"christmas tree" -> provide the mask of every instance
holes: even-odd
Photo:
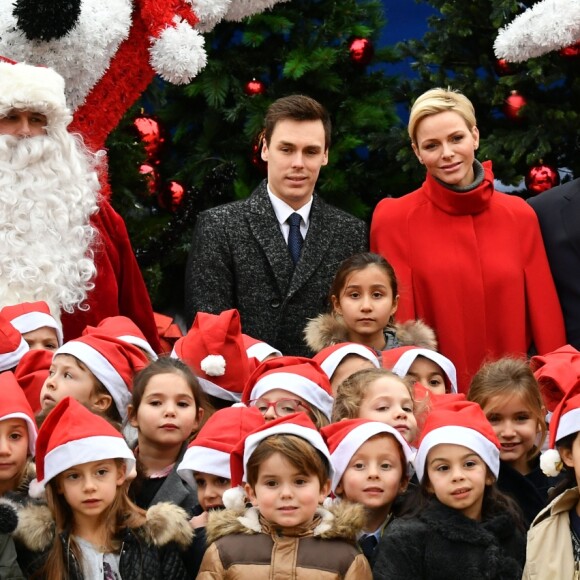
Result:
[[[274,99],[293,93],[305,93],[317,99],[327,107],[334,123],[329,165],[322,170],[317,189],[327,201],[363,218],[368,217],[375,204],[401,179],[398,165],[387,163],[386,149],[391,128],[399,123],[393,100],[397,81],[387,75],[383,66],[396,58],[394,50],[375,46],[385,21],[380,0],[293,0],[239,23],[222,22],[206,38],[208,66],[188,87],[177,87],[156,81],[108,141],[114,206],[124,215],[156,308],[161,309],[181,301],[184,266],[197,211],[249,195],[266,173],[260,157],[260,133],[265,110]],[[152,148],[142,145],[133,125],[136,118],[146,116],[156,120],[162,133]],[[150,181],[138,173],[140,165]],[[185,190],[179,201],[179,187]]]
[[[499,30],[530,4],[515,0],[474,0],[470,2],[458,2],[451,0],[426,0],[437,12],[429,18],[429,29],[422,39],[416,39],[398,45],[402,58],[409,59],[417,77],[401,79],[397,99],[404,107],[410,107],[417,96],[426,90],[437,86],[458,89],[469,97],[474,104],[481,140],[478,158],[492,160],[496,178],[505,184],[518,184],[524,176],[532,177],[536,164],[560,169],[566,178],[580,175],[580,51],[577,45],[516,64],[495,58],[493,46]],[[424,176],[409,146],[406,131],[393,129],[391,153],[408,175],[416,175],[418,185]],[[517,194],[527,197],[535,192],[521,187]]]

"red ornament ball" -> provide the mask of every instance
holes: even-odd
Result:
[[[372,60],[374,56],[374,47],[371,40],[363,38],[354,38],[350,43],[349,50],[351,61],[356,64],[364,66],[368,65]]]
[[[185,189],[178,181],[171,181],[158,196],[158,201],[160,206],[173,212],[177,210],[183,199],[185,193]]]
[[[139,169],[140,174],[143,175],[146,181],[149,192],[152,196],[156,193],[157,189],[157,175],[155,170],[153,166],[149,164],[142,164]]]
[[[146,152],[150,160],[154,159],[158,153],[160,148],[164,141],[162,134],[161,127],[158,121],[153,118],[145,116],[139,116],[134,121],[134,125],[136,128],[139,136],[144,144]]]
[[[261,81],[254,78],[247,82],[244,87],[244,91],[247,95],[252,96],[259,95],[264,93],[266,89],[265,84]]]
[[[558,170],[553,166],[540,162],[529,169],[525,177],[525,184],[529,192],[533,195],[539,194],[560,184],[560,179]]]
[[[580,57],[580,40],[574,44],[567,47],[562,48],[558,53],[563,57],[573,59]]]
[[[517,121],[521,120],[522,116],[522,109],[527,104],[527,100],[515,90],[506,98],[503,111],[506,116],[513,121]]]
[[[512,67],[507,60],[502,58],[495,61],[495,71],[498,76],[502,76],[509,75],[513,73]]]

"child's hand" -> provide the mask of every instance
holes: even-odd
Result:
[[[192,517],[190,521],[189,522],[190,524],[193,529],[199,528],[206,527],[206,526],[208,522],[208,512],[203,511],[203,513],[197,516]]]

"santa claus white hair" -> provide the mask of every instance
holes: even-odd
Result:
[[[99,156],[91,154],[84,145],[80,137],[69,133],[66,128],[71,116],[63,102],[55,98],[24,99],[20,96],[26,91],[23,85],[16,103],[7,98],[7,90],[0,99],[0,116],[5,116],[13,107],[46,114],[48,119],[46,135],[22,138],[0,135],[0,245],[3,249],[0,255],[0,305],[30,301],[45,300],[56,314],[61,308],[69,312],[82,304],[93,285],[92,280],[96,272],[93,259],[96,231],[90,224],[90,216],[97,211],[99,184],[97,173]],[[40,74],[45,77],[47,69],[40,69]],[[27,72],[37,68],[26,65]]]

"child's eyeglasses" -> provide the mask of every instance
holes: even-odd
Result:
[[[301,411],[310,411],[309,407],[302,402],[295,399],[286,398],[271,402],[261,399],[256,399],[249,401],[249,406],[256,407],[264,416],[272,406],[273,407],[276,415],[280,417],[292,414]]]

